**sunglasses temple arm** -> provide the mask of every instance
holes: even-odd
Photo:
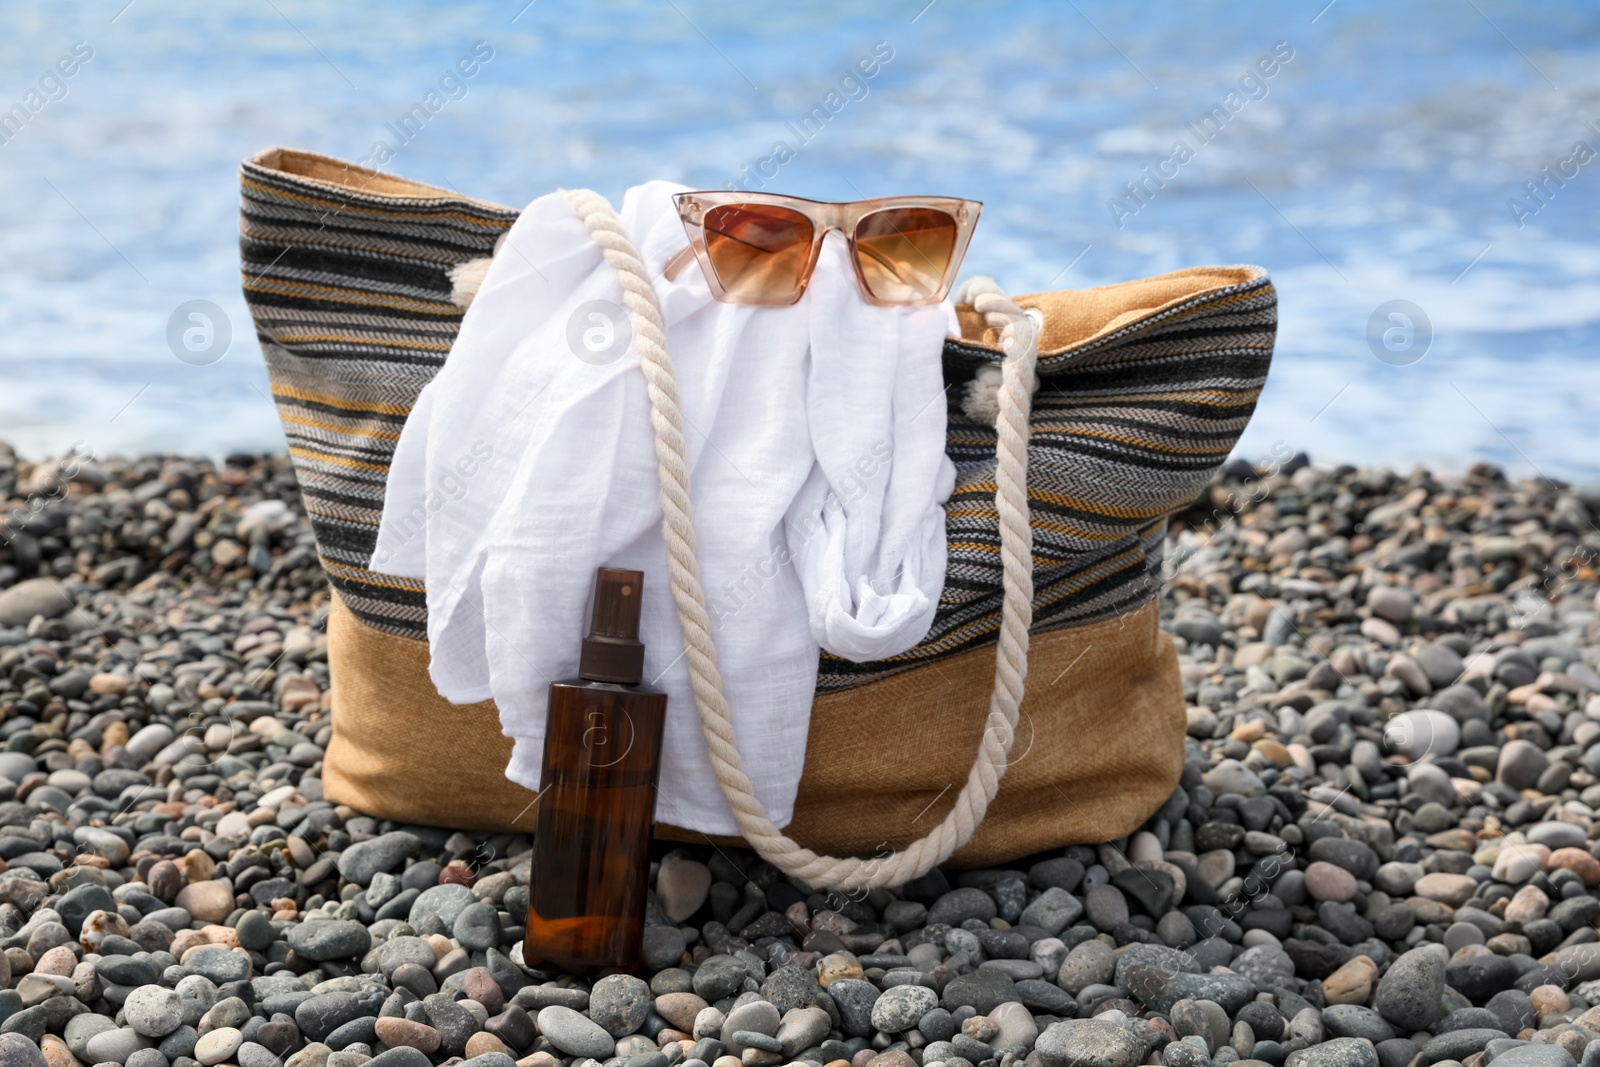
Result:
[[[905,276],[894,261],[875,250],[858,246],[858,254],[871,258],[875,262],[898,281],[905,281]]]
[[[669,281],[674,281],[682,271],[694,258],[693,246],[686,246],[668,259],[663,269],[663,276]]]

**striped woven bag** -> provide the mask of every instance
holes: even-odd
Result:
[[[1194,500],[1232,449],[1253,411],[1270,363],[1276,323],[1276,292],[1262,269],[1242,266],[1195,268],[1097,289],[1018,296],[1016,304],[1043,314],[1026,469],[1035,585],[1028,685],[1011,762],[987,819],[955,862],[992,863],[1069,843],[1115,839],[1135,828],[1170,794],[1182,769],[1185,716],[1176,658],[1159,626],[1156,600],[1167,515]],[[369,570],[390,459],[411,404],[447,356],[467,302],[456,284],[514,222],[519,212],[311,154],[275,149],[245,162],[241,170],[243,283],[321,556],[336,595],[330,617],[334,734],[322,775],[330,799],[401,821],[476,828],[531,829],[533,796],[501,775],[510,750],[491,702],[458,709],[440,699],[427,679],[426,610],[423,584]],[[948,567],[941,605],[926,640],[900,657],[859,665],[823,654],[802,782],[789,835],[819,851],[862,854],[898,847],[938,820],[964,779],[983,724],[1002,600],[993,426],[968,414],[962,402],[972,378],[1001,359],[995,336],[971,308],[958,308],[963,336],[946,341],[943,361],[949,397],[947,449],[958,475],[947,509]]]

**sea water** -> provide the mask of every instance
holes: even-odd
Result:
[[[1,52],[0,184],[0,437],[35,458],[77,444],[98,453],[170,450],[208,454],[284,447],[238,282],[238,161],[273,144],[310,149],[504,204],[521,205],[557,187],[591,186],[613,199],[648,177],[841,200],[922,191],[986,202],[965,271],[992,275],[1012,292],[1094,286],[1198,264],[1252,262],[1270,269],[1280,292],[1280,333],[1271,378],[1237,454],[1249,459],[1302,449],[1318,461],[1463,467],[1481,458],[1520,474],[1579,481],[1600,477],[1592,427],[1600,408],[1600,13],[1587,3],[1367,2],[1132,4],[1076,0],[836,2],[577,2],[325,4],[292,0],[227,5],[177,0],[101,0],[8,10]],[[178,359],[168,328],[201,329],[203,358]],[[193,300],[216,305],[222,320],[196,326],[182,309]]]

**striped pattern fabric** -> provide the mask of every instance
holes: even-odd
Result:
[[[447,356],[463,313],[451,300],[450,267],[489,255],[518,212],[312,156],[275,150],[244,164],[241,172],[243,285],[325,569],[345,605],[363,622],[384,632],[425,640],[426,604],[422,583],[370,571],[389,462],[410,407]],[[1130,613],[1156,595],[1167,514],[1194,500],[1229,454],[1253,411],[1270,362],[1276,322],[1276,294],[1263,271],[1243,267],[1221,284],[1083,340],[1042,351],[1032,414],[1028,476],[1034,540],[1035,634]],[[949,340],[943,356],[950,396],[947,451],[957,467],[957,485],[947,508],[949,559],[944,594],[930,634],[918,647],[890,660],[858,665],[823,654],[817,692],[845,690],[894,673],[940,661],[997,640],[1002,593],[998,517],[994,504],[996,431],[965,416],[958,399],[980,366],[1000,362],[999,347],[972,340]],[[1046,343],[1053,315],[1067,316],[1073,293],[1018,298],[1046,313]]]
[[[1245,281],[1215,289],[1087,342],[1041,353],[1030,419],[1028,482],[1034,561],[1033,634],[1077,626],[1132,612],[1158,594],[1167,515],[1196,499],[1225,460],[1249,421],[1268,371],[1276,329],[1276,294],[1264,272],[1253,268]],[[945,588],[930,634],[919,645],[898,657],[863,665],[823,654],[818,692],[844,689],[997,641],[1002,600],[999,519],[995,504],[996,430],[968,418],[957,399],[979,366],[1000,362],[999,348],[950,339],[943,359],[949,389],[947,452],[957,467],[956,487],[946,509],[948,556]],[[1018,298],[1020,306],[1040,306],[1048,324],[1053,307],[1075,294],[1061,293]]]
[[[451,301],[450,267],[491,254],[495,241],[511,227],[519,212],[456,197],[366,192],[282,168],[322,172],[336,161],[275,150],[242,165],[241,279],[324,568],[343,601],[359,619],[389,633],[426,638],[426,604],[423,583],[370,571],[388,468],[406,417],[421,390],[445,362],[464,312]],[[348,180],[359,185],[376,176],[348,166]]]

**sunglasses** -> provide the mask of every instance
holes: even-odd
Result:
[[[774,194],[708,191],[675,194],[674,199],[691,244],[667,261],[664,274],[674,280],[691,258],[698,259],[714,298],[724,303],[772,306],[792,305],[802,297],[812,276],[826,233],[836,229],[846,238],[851,262],[865,300],[875,306],[929,305],[943,300],[950,289],[981,212],[981,202],[947,197],[893,197],[842,203],[827,203]]]

